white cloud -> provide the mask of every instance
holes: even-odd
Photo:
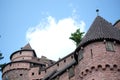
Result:
[[[29,42],[31,45],[33,49],[35,49],[36,52],[38,57],[45,56],[50,59],[57,60],[59,59],[57,58],[61,58],[67,55],[73,51],[76,47],[72,40],[69,39],[69,38],[71,34],[72,33],[76,31],[76,29],[80,28],[82,32],[83,30],[84,32],[85,25],[84,21],[79,21],[81,22],[76,21],[73,17],[70,17],[58,20],[57,22],[54,17],[50,16],[48,16],[44,21],[40,22],[41,23],[33,27],[31,27],[29,28],[26,34],[26,37]]]

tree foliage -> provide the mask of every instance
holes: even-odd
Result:
[[[2,68],[5,64],[6,63],[2,64],[0,61],[0,72]],[[2,53],[0,53],[0,60],[4,58],[2,55]]]
[[[78,46],[82,39],[84,32],[80,32],[80,29],[77,29],[76,32],[70,34],[72,35],[68,38],[74,41],[76,45],[77,46]]]

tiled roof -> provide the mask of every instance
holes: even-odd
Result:
[[[114,27],[113,26],[113,25],[104,19],[100,16],[97,16],[93,23],[86,34],[83,38],[78,47],[87,45],[89,43],[93,41],[102,40],[104,39],[109,40],[115,40],[120,42],[120,30]]]

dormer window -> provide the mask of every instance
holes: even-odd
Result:
[[[114,48],[114,43],[110,42],[106,42],[106,50],[109,51],[115,51]]]

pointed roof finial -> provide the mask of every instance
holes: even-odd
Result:
[[[96,9],[97,15],[98,17],[99,15],[99,9]]]

